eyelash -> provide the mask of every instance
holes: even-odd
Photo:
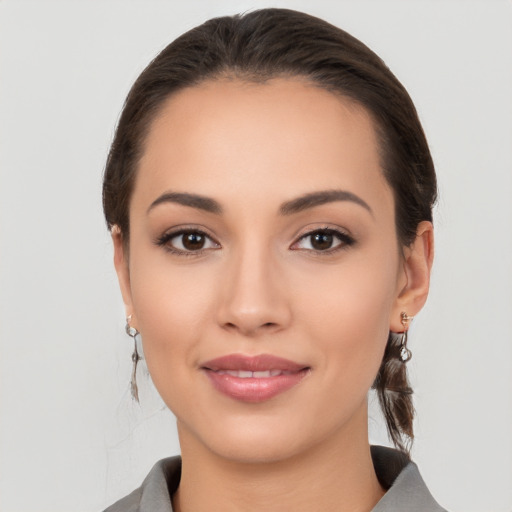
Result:
[[[307,232],[301,235],[297,241],[292,245],[296,245],[301,241],[318,234],[327,235],[331,235],[336,238],[337,238],[340,243],[331,248],[323,250],[306,249],[302,249],[309,252],[315,256],[319,257],[336,253],[347,249],[355,244],[355,239],[345,232],[333,228],[325,227],[323,228],[318,228]],[[294,249],[297,250],[302,250],[300,249]]]
[[[341,243],[333,247],[325,250],[303,249],[293,249],[296,250],[304,250],[310,252],[316,256],[329,255],[348,248],[355,244],[355,240],[345,232],[335,229],[326,227],[312,230],[301,235],[297,241],[292,244],[292,247],[302,241],[317,234],[332,235]],[[202,236],[210,240],[220,248],[220,244],[209,235],[202,230],[190,228],[185,228],[166,233],[155,240],[155,244],[162,247],[167,251],[178,256],[193,257],[201,255],[205,251],[210,250],[210,248],[204,249],[199,249],[196,251],[185,251],[176,248],[169,244],[170,240],[185,234],[194,234]]]
[[[176,231],[169,232],[164,234],[155,240],[156,245],[161,246],[167,251],[178,256],[193,257],[201,255],[204,251],[210,249],[200,249],[196,251],[186,251],[176,248],[169,244],[171,240],[185,234],[194,234],[202,236],[214,242],[217,246],[221,246],[212,237],[203,231],[198,229],[188,228],[183,228]]]

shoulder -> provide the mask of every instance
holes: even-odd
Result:
[[[422,477],[416,464],[409,459],[406,455],[396,450],[380,446],[372,446],[371,451],[375,470],[382,485],[388,489],[386,493],[371,512],[409,512],[413,510],[417,512],[448,512],[438,504],[428,489]]]
[[[172,512],[171,497],[178,487],[181,475],[181,458],[178,456],[159,460],[153,467],[143,482],[141,486],[128,495],[107,508],[104,512]]]
[[[103,511],[105,512],[135,512],[139,511],[140,500],[142,492],[140,487],[123,498],[119,500],[112,505]]]

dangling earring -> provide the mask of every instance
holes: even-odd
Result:
[[[137,349],[137,341],[136,337],[140,334],[138,330],[130,325],[132,315],[129,315],[126,319],[126,324],[125,328],[126,332],[129,336],[133,338],[134,342],[134,351],[132,355],[132,360],[133,364],[131,378],[131,394],[133,399],[139,402],[138,389],[136,378],[136,373],[138,361],[141,359]]]
[[[412,353],[407,346],[409,325],[414,317],[412,316],[408,316],[405,312],[401,312],[401,322],[404,328],[404,330],[401,336],[400,345],[400,357],[403,363],[407,363],[412,357]]]

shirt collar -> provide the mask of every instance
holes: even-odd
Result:
[[[417,466],[404,454],[396,450],[381,446],[371,446],[371,453],[376,473],[381,484],[387,491],[381,500],[377,503],[371,512],[409,512],[413,510],[417,512],[447,512],[439,506],[430,493],[420,474]],[[181,458],[177,456],[160,460],[153,467],[140,488],[110,507],[103,512],[123,512],[127,510],[133,510],[139,512],[173,512],[171,501],[172,494],[177,490],[181,476]]]

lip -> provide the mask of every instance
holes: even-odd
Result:
[[[306,365],[268,354],[263,354],[255,356],[248,356],[240,354],[231,354],[202,363],[201,368],[206,374],[215,388],[225,395],[237,400],[254,403],[266,401],[290,389],[299,383],[309,372],[311,368]],[[249,371],[254,375],[248,375]]]

